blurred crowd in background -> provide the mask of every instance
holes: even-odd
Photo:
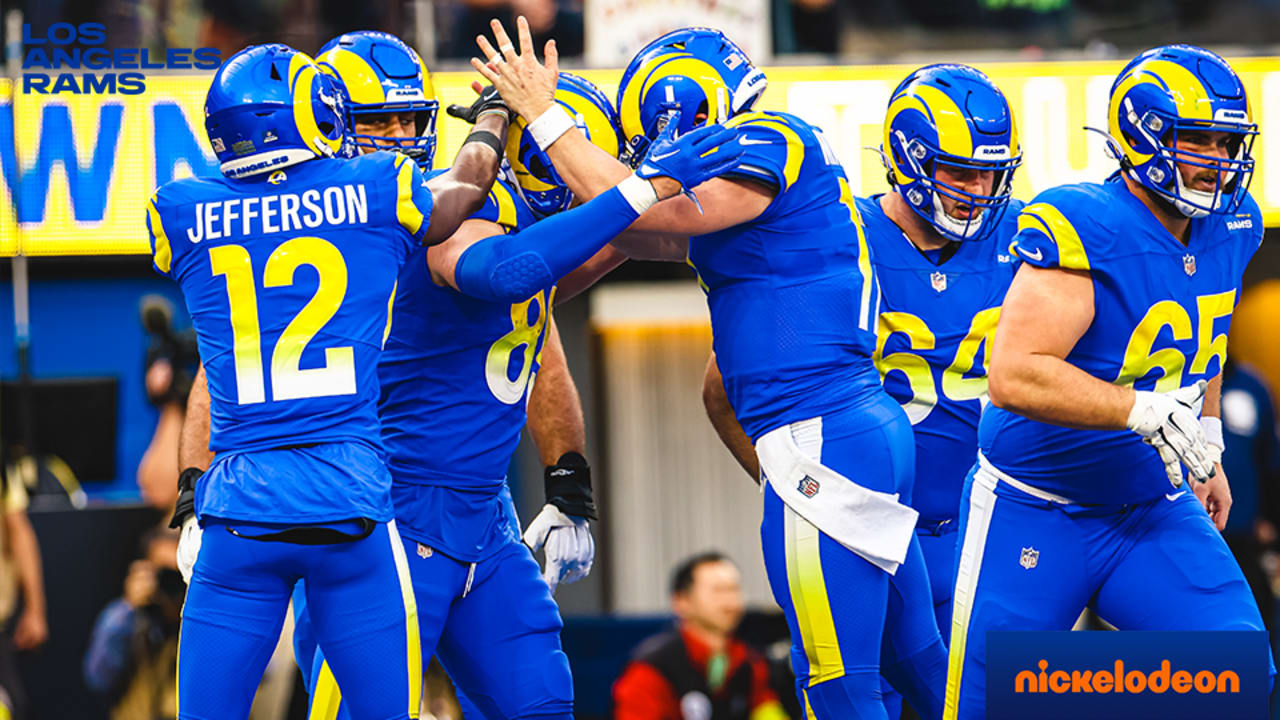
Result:
[[[1280,43],[1280,0],[947,0],[761,0],[772,28],[771,49],[773,56],[820,55],[863,60],[889,59],[941,51],[1015,52],[1032,59],[1058,51],[1082,52],[1091,57],[1111,57],[1159,38],[1177,37],[1182,41],[1202,45],[1254,46]],[[570,65],[585,52],[584,9],[589,4],[658,8],[673,3],[611,0],[217,0],[11,0],[36,27],[57,21],[106,23],[109,35],[120,44],[155,48],[214,46],[227,55],[248,44],[279,41],[299,47],[315,47],[342,30],[359,27],[394,32],[415,43],[427,59],[443,61],[446,68],[473,55],[473,38],[496,16],[510,26],[516,14],[528,17],[537,41],[554,36]]]

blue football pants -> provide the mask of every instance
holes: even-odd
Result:
[[[401,720],[418,717],[422,677],[416,612],[403,546],[393,523],[379,523],[368,537],[355,541],[318,546],[251,539],[230,533],[231,527],[244,528],[249,524],[206,522],[203,539],[183,609],[178,658],[178,717],[184,720],[234,720],[247,717],[261,676],[278,641],[292,591],[305,578],[305,595],[315,636],[329,649],[331,674],[348,689],[352,720]]]

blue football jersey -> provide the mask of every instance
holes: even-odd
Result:
[[[1236,214],[1193,219],[1187,246],[1175,239],[1115,174],[1106,183],[1067,185],[1043,192],[1021,212],[1012,249],[1021,260],[1032,265],[1089,271],[1094,293],[1094,319],[1065,360],[1096,378],[1141,390],[1166,391],[1218,376],[1226,356],[1229,322],[1238,298],[1244,269],[1262,241],[1263,223],[1257,204],[1249,197]],[[1142,502],[1170,490],[1157,452],[1131,431],[1080,430],[1038,422],[992,406],[981,418],[979,447],[995,467],[1018,479],[1077,502],[1095,504]],[[1044,322],[1053,322],[1050,308]]]
[[[445,494],[422,489],[398,489],[394,492],[400,532],[462,560],[473,561],[491,545],[495,536],[505,537],[511,524],[495,499],[505,486],[507,470],[526,422],[526,408],[546,335],[555,288],[549,287],[521,303],[505,304],[473,298],[433,282],[424,249],[415,250],[399,277],[388,339],[377,371],[382,384],[379,411],[391,475],[396,486],[429,486],[448,490]],[[472,217],[498,223],[508,234],[535,222],[535,218],[514,190],[501,181],[495,182],[485,206]]]
[[[777,194],[765,212],[748,223],[689,239],[688,259],[708,295],[715,349],[729,399],[745,431],[754,438],[783,425],[845,408],[881,392],[878,374],[870,358],[875,346],[874,321],[878,296],[866,241],[846,175],[817,128],[792,115],[770,112],[742,114],[725,124],[739,127],[748,152],[727,176],[755,181],[776,188]]]
[[[433,199],[419,170],[402,156],[381,152],[350,160],[316,159],[244,181],[215,177],[181,179],[159,188],[147,211],[155,267],[180,284],[196,331],[211,400],[210,448],[218,454],[343,442],[365,443],[375,458],[380,451],[376,365],[386,331],[392,290],[402,264],[426,233]],[[302,518],[313,508],[295,507],[285,480],[251,500],[277,507],[280,515]],[[218,491],[217,507],[249,506],[251,499],[236,496],[251,491],[230,484]],[[385,481],[382,488],[359,488],[354,492],[386,496]],[[353,487],[334,488],[334,498],[352,495]]]
[[[1001,306],[1018,262],[1007,248],[1016,231],[1016,217],[1023,203],[1013,199],[994,230],[981,240],[963,240],[950,258],[937,265],[920,252],[881,208],[879,196],[857,200],[882,295],[874,358],[887,392],[902,405],[914,427],[917,460],[912,506],[920,512],[922,522],[937,522],[958,518],[960,497],[966,475],[976,459],[978,419],[987,401],[986,365]]]

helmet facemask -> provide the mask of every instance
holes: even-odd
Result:
[[[1210,214],[1235,212],[1244,198],[1251,180],[1255,162],[1251,150],[1257,132],[1255,124],[1218,123],[1207,121],[1188,121],[1163,116],[1155,111],[1149,111],[1137,122],[1130,118],[1134,126],[1156,150],[1155,161],[1145,163],[1145,172],[1131,165],[1130,172],[1139,182],[1169,202],[1187,218],[1200,218]],[[1189,132],[1228,132],[1232,137],[1226,158],[1178,148],[1178,134]],[[1187,186],[1180,165],[1213,172],[1213,191],[1197,190]]]

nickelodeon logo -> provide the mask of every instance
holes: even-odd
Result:
[[[1239,694],[1240,690],[1240,678],[1235,671],[1227,670],[1217,673],[1207,670],[1195,672],[1184,670],[1172,671],[1170,660],[1161,660],[1159,669],[1149,672],[1134,669],[1126,671],[1123,660],[1116,659],[1113,670],[1064,670],[1048,671],[1048,660],[1042,659],[1038,662],[1039,672],[1025,670],[1018,672],[1014,681],[1014,693],[1042,693],[1063,694],[1086,693],[1136,694],[1147,693],[1162,694],[1171,690],[1178,694],[1186,694],[1193,691],[1200,694],[1225,693]]]

